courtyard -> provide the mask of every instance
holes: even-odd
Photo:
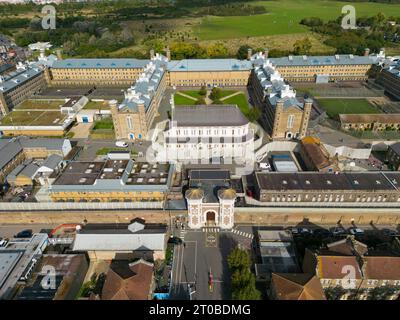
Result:
[[[338,120],[340,114],[374,114],[381,113],[379,109],[373,105],[366,99],[357,99],[335,98],[328,98],[330,99],[323,98],[325,99],[317,99],[317,102],[321,109],[325,110],[329,117],[333,119]]]
[[[192,90],[180,90],[175,92],[174,97],[174,101],[175,105],[185,105],[208,104],[206,105],[216,104],[237,105],[243,114],[252,122],[258,118],[261,112],[257,108],[253,108],[249,102],[248,96],[246,90],[246,89],[239,90],[237,89],[224,89],[216,87],[212,90],[206,89]]]

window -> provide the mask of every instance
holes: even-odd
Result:
[[[127,117],[127,125],[129,129],[132,129],[133,128],[132,124],[132,120],[131,117]]]

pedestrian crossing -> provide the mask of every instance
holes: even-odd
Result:
[[[202,232],[213,233],[218,233],[222,230],[218,227],[203,227],[202,230]]]
[[[185,239],[185,234],[187,233],[186,228],[185,230],[181,230],[179,234],[179,238],[183,239],[181,240],[184,241]]]
[[[251,239],[251,241],[254,237],[254,235],[253,234],[238,230],[239,229],[232,229],[231,231],[232,233],[237,235],[240,236]]]

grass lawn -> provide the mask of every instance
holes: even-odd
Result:
[[[21,103],[17,106],[14,108],[17,110],[33,109],[44,110],[59,110],[61,105],[65,104],[64,100],[25,100],[25,101]]]
[[[62,114],[58,111],[24,111],[14,110],[1,120],[0,123],[2,125],[15,125],[26,126],[33,125],[38,126],[55,125],[62,124],[67,115]]]
[[[400,16],[400,6],[389,4],[365,2],[345,2],[326,0],[280,0],[278,1],[263,1],[253,2],[250,4],[266,6],[267,14],[247,16],[220,17],[210,16],[203,18],[201,23],[194,28],[194,34],[201,40],[210,40],[272,35],[279,34],[293,34],[306,32],[308,28],[299,24],[302,19],[306,17],[320,17],[326,21],[340,16],[342,7],[351,4],[356,8],[356,17],[371,16],[381,12],[388,16]]]
[[[179,91],[182,93],[192,97],[196,99],[200,98],[201,97],[205,97],[200,95],[199,90],[181,90],[183,91]]]
[[[243,94],[239,94],[234,96],[223,100],[223,103],[226,104],[236,104],[245,116],[246,115],[247,115],[250,109],[246,96]]]
[[[239,91],[235,90],[221,90],[221,99],[223,99],[223,98],[233,94]]]
[[[125,151],[129,150],[126,148],[110,147],[103,147],[105,148],[101,148],[96,151],[96,155],[107,155],[109,152],[114,151]]]
[[[179,95],[180,94],[175,94],[174,97],[174,101],[175,105],[194,105],[196,102],[196,100],[190,99],[186,97]]]
[[[83,109],[86,110],[110,110],[110,109],[109,105],[107,101],[89,101],[84,107]]]
[[[92,130],[94,131],[99,130],[113,130],[114,128],[114,127],[113,123],[112,118],[107,118],[103,119],[96,121],[94,125]]]
[[[368,114],[381,113],[377,108],[372,105],[365,99],[317,99],[318,102],[322,109],[323,109],[327,112],[328,116],[334,119],[338,119],[338,114]]]

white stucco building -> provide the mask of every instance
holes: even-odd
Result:
[[[202,163],[221,161],[225,163],[244,163],[253,160],[254,154],[254,131],[251,127],[249,122],[236,105],[194,105],[192,106],[177,106],[172,108],[172,118],[169,122],[168,128],[164,131],[158,141],[157,148],[159,160],[171,162]]]
[[[187,202],[188,212],[188,226],[192,229],[199,229],[203,227],[218,227],[222,229],[231,229],[234,225],[234,206],[236,198],[236,191],[230,185],[230,178],[229,171],[211,170],[192,170],[189,175],[190,183],[190,188],[186,191],[185,196]]]

